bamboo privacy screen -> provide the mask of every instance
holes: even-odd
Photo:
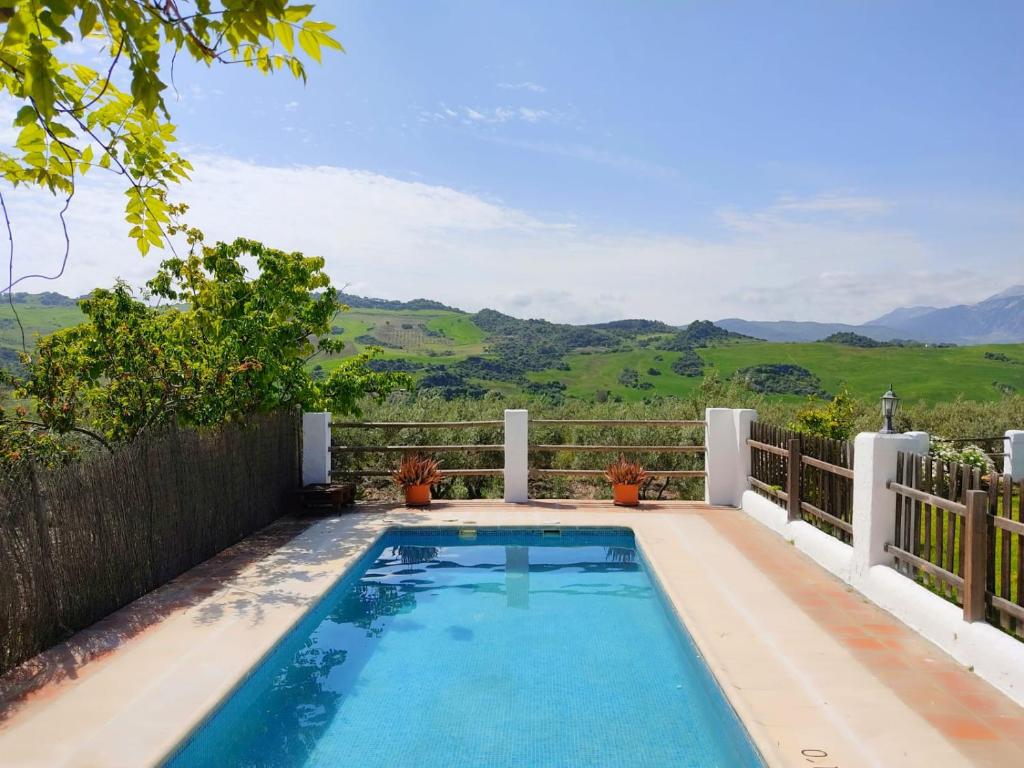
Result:
[[[282,412],[254,417],[247,422],[199,432],[177,429],[144,438],[108,454],[49,472],[27,468],[0,478],[0,673],[114,611],[275,520],[284,510],[284,492],[298,485],[300,424],[298,414]]]

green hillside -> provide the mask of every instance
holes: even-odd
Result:
[[[54,298],[55,294],[37,294],[33,295],[19,295],[19,300],[15,303],[16,315],[5,295],[0,306],[0,368],[13,368],[19,365],[18,354],[22,349],[22,333],[17,321],[19,318],[24,329],[26,346],[30,349],[34,346],[34,340],[40,336],[48,334],[61,328],[81,322],[85,318],[75,303],[68,303],[64,297]]]
[[[974,400],[997,400],[1009,387],[1024,393],[1024,344],[941,348],[928,347],[861,349],[836,344],[741,342],[696,351],[708,366],[727,378],[739,369],[763,363],[790,363],[808,369],[819,377],[825,390],[834,393],[845,386],[859,399],[876,400],[891,382],[904,400],[921,400],[931,403],[952,400],[959,396]],[[672,375],[669,366],[681,354],[648,349],[602,354],[573,354],[566,357],[571,371],[546,371],[530,376],[537,381],[563,381],[567,386],[566,395],[592,399],[599,390],[607,390],[629,401],[637,401],[653,394],[685,396],[696,389],[702,379]],[[624,366],[640,371],[642,381],[650,382],[654,388],[647,390],[624,387],[617,382]],[[1005,355],[1016,361],[1008,363],[985,358],[985,352]],[[661,369],[661,375],[652,376],[645,373],[650,368]]]
[[[842,339],[843,343],[770,343],[730,335],[708,323],[697,323],[682,331],[655,322],[633,321],[580,326],[521,320],[488,310],[474,315],[447,308],[409,308],[432,302],[406,303],[390,302],[388,308],[360,307],[338,315],[332,331],[347,343],[344,355],[314,359],[310,364],[329,371],[346,356],[372,345],[384,348],[381,365],[409,370],[426,387],[438,388],[447,396],[481,396],[492,390],[507,393],[522,391],[559,397],[637,401],[657,395],[687,396],[701,385],[701,372],[716,371],[724,378],[736,375],[770,396],[786,400],[802,400],[808,391],[831,395],[845,386],[858,398],[874,401],[891,383],[905,400],[933,403],[955,399],[996,400],[1005,392],[1024,392],[1024,344],[957,347],[899,346],[857,346],[857,339]],[[36,296],[22,297],[17,307],[30,344],[36,336],[82,320],[79,309]],[[0,364],[15,360],[21,337],[9,306],[0,304]]]

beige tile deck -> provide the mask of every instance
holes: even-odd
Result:
[[[768,763],[774,766],[1024,766],[1024,711],[741,512],[692,504],[653,504],[633,512],[598,503],[554,502],[514,505],[464,502],[436,505],[426,512],[377,507],[310,524],[287,520],[189,573],[0,680],[0,763],[4,766],[141,766],[157,764],[369,545],[390,525],[624,525],[632,528],[649,563]]]

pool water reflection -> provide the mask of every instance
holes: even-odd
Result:
[[[441,766],[741,766],[762,764],[744,731],[648,575],[629,531],[618,529],[566,529],[556,532],[533,529],[410,529],[390,531],[312,611],[166,765],[173,766]]]

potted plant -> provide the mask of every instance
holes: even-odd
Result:
[[[430,504],[431,498],[431,486],[441,481],[442,476],[438,468],[438,462],[420,454],[411,454],[404,457],[398,470],[392,474],[396,483],[404,488],[406,506],[425,506]]]
[[[606,470],[606,476],[612,484],[613,490],[613,500],[615,505],[624,506],[637,506],[639,502],[639,486],[648,475],[639,463],[626,460],[622,455],[618,460],[609,465]]]

